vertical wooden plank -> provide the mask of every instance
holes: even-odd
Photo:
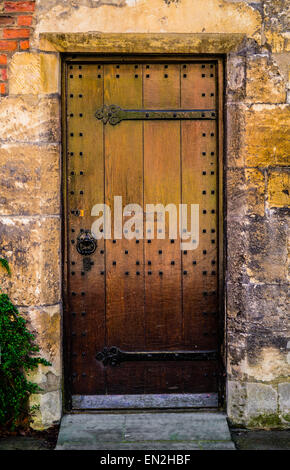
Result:
[[[146,350],[175,350],[182,347],[183,341],[183,326],[181,302],[181,275],[180,266],[181,262],[179,240],[169,240],[169,234],[168,217],[166,217],[165,230],[165,239],[157,239],[156,231],[154,239],[150,239],[151,234],[147,232],[145,244],[145,298],[146,332]],[[146,122],[144,124],[144,204],[174,204],[178,207],[180,200],[180,123],[165,121]],[[145,64],[143,69],[144,103],[144,109],[175,109],[180,107],[180,64]],[[183,390],[182,369],[171,364],[160,364],[158,370],[157,365],[148,366],[146,381],[146,386],[150,393],[155,389],[161,392],[179,391]]]
[[[216,90],[216,65],[213,61],[212,63],[205,62],[203,63],[183,63],[181,66],[181,101],[183,109],[215,109],[217,101]]]
[[[182,123],[182,202],[188,204],[199,204],[199,219],[200,223],[199,236],[199,247],[195,250],[183,252],[183,268],[186,273],[183,278],[183,306],[185,327],[185,347],[191,349],[217,349],[217,324],[218,302],[217,283],[218,269],[217,246],[218,239],[217,228],[217,213],[218,209],[217,200],[217,130],[215,121],[193,121]],[[190,106],[195,107],[202,105],[211,109],[215,106],[216,85],[215,78],[215,64],[206,63],[202,64],[187,65],[188,74],[181,79],[181,87],[182,107]],[[188,82],[189,77],[194,81],[194,86],[189,87]]]
[[[180,250],[178,240],[171,243],[169,236],[168,218],[166,216],[165,233],[165,239],[158,240],[156,232],[154,239],[145,240],[145,255],[146,271],[145,278],[146,343],[146,347],[158,350],[163,348],[174,349],[179,347],[182,342],[182,325],[180,263]],[[180,122],[153,121],[144,123],[144,204],[174,204],[178,206],[180,199]],[[164,65],[156,64],[150,64],[149,68],[146,64],[143,72],[144,82],[144,108],[153,109],[176,108],[180,107],[180,66],[173,64]],[[149,232],[145,236],[150,237]]]
[[[184,272],[183,281],[183,302],[184,320],[186,325],[185,332],[185,346],[191,350],[192,345],[195,349],[208,349],[215,348],[217,342],[216,329],[216,323],[218,307],[217,302],[217,213],[217,203],[216,194],[217,186],[216,151],[215,138],[209,135],[215,134],[215,124],[211,121],[196,121],[183,123],[182,128],[182,175],[183,181],[182,200],[184,204],[199,204],[199,219],[200,223],[198,248],[194,250],[182,251]]]
[[[99,272],[104,269],[104,249],[103,242],[99,240],[96,252],[90,256],[91,260],[90,271],[85,270],[83,264],[83,256],[78,253],[76,248],[77,238],[81,230],[90,229],[93,219],[90,214],[92,206],[96,203],[103,201],[103,135],[102,124],[97,122],[94,115],[97,108],[103,105],[103,73],[101,65],[94,65],[70,64],[68,68],[67,109],[67,123],[68,141],[67,145],[68,209],[68,242],[69,252],[68,261],[69,265],[68,284],[70,309],[68,313],[71,324],[71,350],[73,394],[84,394],[102,393],[105,389],[105,385],[103,368],[97,362],[95,357],[98,344],[103,344],[105,335],[105,321],[104,300],[105,296],[104,277],[99,277]]]
[[[125,350],[141,350],[144,346],[144,275],[143,252],[143,240],[128,240],[123,235],[122,239],[106,240],[106,303],[107,345],[120,347]],[[105,139],[105,192],[106,202],[113,210],[114,196],[122,196],[124,206],[134,203],[143,206],[143,133],[142,122],[134,121],[124,121],[116,126],[104,125]],[[104,99],[106,105],[115,104],[125,108],[142,108],[142,76],[140,72],[140,66],[136,64],[114,64],[105,66],[104,89]],[[119,368],[107,368],[107,375],[108,392],[114,393],[143,393],[144,369],[143,365],[123,363]],[[112,209],[112,218],[114,213]]]

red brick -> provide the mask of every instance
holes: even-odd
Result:
[[[28,38],[30,34],[30,30],[28,29],[24,29],[24,28],[22,29],[4,29],[3,33],[3,37],[4,39],[23,38]]]
[[[29,40],[23,40],[25,41],[20,41],[20,49],[25,50],[29,49]]]
[[[32,16],[18,16],[17,21],[18,19],[17,24],[20,26],[30,26],[32,22]]]
[[[4,83],[0,83],[0,93],[1,95],[5,94],[6,90],[6,84]]]
[[[10,25],[15,24],[16,17],[15,19],[15,17],[7,16],[0,16],[0,25]]]
[[[0,69],[0,79],[4,81],[7,80],[7,69]]]
[[[3,54],[0,54],[0,65],[6,65],[7,63],[7,56]]]
[[[11,51],[15,50],[17,47],[17,43],[16,41],[0,40],[0,50],[4,50]]]
[[[17,1],[19,2],[6,1],[4,4],[5,11],[10,12],[29,12],[34,11],[35,7],[35,2],[33,1]]]

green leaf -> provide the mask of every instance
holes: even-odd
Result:
[[[10,276],[11,274],[11,273],[8,261],[4,258],[0,258],[0,265],[5,269],[6,269],[7,272]]]

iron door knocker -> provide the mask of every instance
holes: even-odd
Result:
[[[80,233],[78,237],[77,238],[77,242],[76,247],[78,252],[82,255],[86,256],[90,255],[94,253],[97,247],[97,242],[90,232],[90,230],[85,230],[84,232]]]

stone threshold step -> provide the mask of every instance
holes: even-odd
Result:
[[[219,449],[234,449],[225,414],[220,412],[195,411],[191,412],[157,413],[105,413],[100,414],[84,413],[63,415],[56,450],[121,450],[126,449],[139,450],[159,450],[182,449],[186,450]]]

